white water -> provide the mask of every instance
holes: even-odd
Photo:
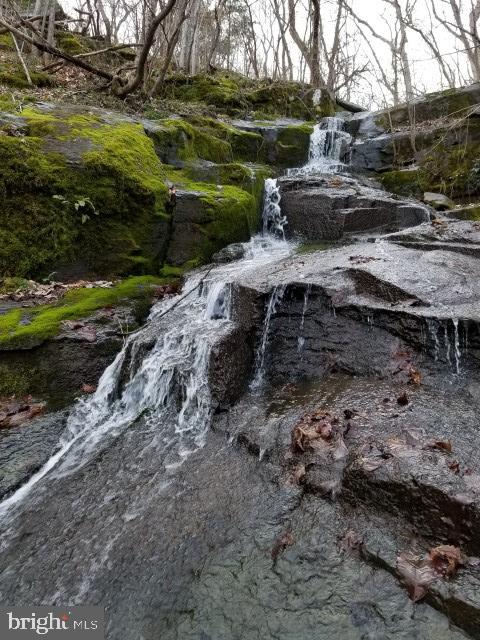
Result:
[[[461,363],[462,353],[460,343],[459,319],[451,319],[453,326],[452,337],[450,337],[449,327],[450,319],[445,321],[427,318],[426,324],[430,340],[433,344],[433,354],[435,362],[442,358],[442,342],[443,344],[444,359],[458,375],[461,371]],[[439,332],[441,336],[441,342],[439,338]]]
[[[270,336],[270,326],[272,317],[280,301],[282,300],[285,290],[285,286],[276,286],[273,290],[269,298],[260,344],[256,354],[255,363],[255,374],[251,386],[251,390],[259,389],[263,385],[265,373],[265,361],[266,351]]]
[[[266,237],[272,235],[285,240],[285,233],[284,229],[287,222],[286,217],[282,214],[280,205],[281,197],[279,187],[276,179],[265,179],[263,218],[263,235]]]
[[[308,301],[311,290],[311,283],[305,289],[301,320],[300,323],[299,334],[297,348],[297,352],[301,353],[304,347],[305,343],[305,339],[303,335],[304,328],[305,322],[305,316],[307,309],[308,305]]]
[[[334,117],[328,117],[322,119],[320,123],[315,125],[310,141],[309,154],[308,162],[304,167],[291,169],[287,170],[287,175],[294,177],[318,173],[338,173],[346,170],[347,166],[342,160],[345,156],[352,142],[352,138],[350,134],[344,130],[345,124],[344,120]]]
[[[281,211],[279,187],[276,180],[268,179],[265,183],[263,222],[263,235],[254,237],[245,246],[245,255],[242,260],[214,268],[206,277],[205,271],[197,271],[190,276],[181,295],[156,304],[153,308],[147,325],[128,339],[122,350],[101,377],[95,394],[79,401],[72,410],[57,450],[37,473],[0,505],[0,517],[5,516],[13,507],[21,504],[34,490],[37,485],[45,485],[49,478],[57,478],[76,471],[87,463],[110,442],[141,418],[157,431],[163,450],[168,450],[168,462],[165,466],[166,471],[177,468],[193,451],[204,445],[213,412],[212,399],[209,387],[209,363],[213,344],[232,326],[231,311],[231,285],[238,277],[288,256],[293,247],[285,241],[284,227],[287,222]],[[331,117],[315,128],[311,141],[308,167],[337,167],[340,155],[340,139],[347,139],[338,120]],[[269,340],[270,322],[285,289],[276,288],[269,301],[261,341],[257,354],[253,387],[261,386],[264,376],[265,355]],[[329,159],[321,160],[326,152]]]

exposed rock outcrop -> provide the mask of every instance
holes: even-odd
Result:
[[[279,180],[282,211],[288,222],[286,229],[288,236],[308,242],[323,240],[339,240],[346,234],[360,233],[375,230],[390,231],[416,225],[429,219],[429,209],[417,202],[396,199],[367,181],[360,181],[351,177],[330,175],[331,176],[308,176],[301,178],[283,178]]]

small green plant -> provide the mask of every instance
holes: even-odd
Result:
[[[99,216],[99,214],[90,198],[86,197],[82,197],[73,202],[61,195],[56,194],[51,197],[56,200],[60,201],[66,206],[70,207],[73,206],[74,210],[81,214],[81,218],[82,224],[84,224],[91,219],[91,214]],[[88,208],[85,210],[83,209]]]

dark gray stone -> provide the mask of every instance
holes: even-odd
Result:
[[[240,259],[244,257],[245,253],[245,246],[240,243],[235,243],[230,245],[229,245],[212,256],[212,261],[219,264],[232,262]]]

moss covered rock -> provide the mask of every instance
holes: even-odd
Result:
[[[172,75],[165,80],[164,93],[166,97],[187,102],[192,102],[210,105],[229,115],[242,116],[248,114],[258,119],[284,117],[310,119],[315,116],[333,115],[331,102],[314,104],[314,91],[309,85],[293,82],[256,81],[236,73],[218,72],[214,74],[202,74],[191,76],[180,74]]]
[[[410,169],[388,171],[379,175],[378,179],[386,190],[393,193],[404,196],[410,196],[420,198],[424,192],[427,181],[425,174],[420,168]]]
[[[459,89],[449,89],[424,95],[416,99],[409,105],[405,104],[397,106],[387,110],[378,111],[375,120],[377,125],[388,131],[396,127],[410,127],[412,123],[418,124],[423,122],[446,118],[462,117],[468,114],[469,110],[480,102],[480,84],[476,83]]]
[[[0,158],[3,169],[0,178],[0,226],[8,244],[2,243],[0,250],[0,274],[21,276],[41,274],[56,269],[67,272],[72,265],[83,274],[105,275],[127,273],[151,273],[158,269],[161,256],[166,187],[160,164],[151,141],[145,134],[141,125],[130,122],[109,122],[96,115],[80,115],[59,109],[45,112],[28,107],[21,114],[28,127],[28,136],[0,135]]]
[[[171,118],[155,122],[137,121],[119,114],[97,109],[43,104],[24,107],[19,115],[6,114],[0,118],[0,159],[3,169],[0,180],[0,276],[42,276],[54,271],[59,278],[159,273],[168,252],[170,264],[205,261],[225,243],[247,239],[250,231],[256,229],[260,212],[264,179],[272,174],[272,169],[245,160],[267,160],[269,148],[262,133],[241,129],[223,121],[197,117],[187,119]],[[168,182],[178,184],[203,211],[201,220],[195,220],[195,227],[181,227],[185,232],[194,234],[183,243],[193,246],[186,260],[184,250],[175,258],[177,220],[172,221],[165,211]],[[279,136],[278,147],[292,163],[301,135],[302,156],[308,133],[298,127]]]
[[[154,287],[166,283],[164,279],[151,276],[142,276],[129,278],[111,287],[73,289],[56,303],[26,308],[14,308],[0,315],[0,350],[8,350],[29,349],[42,343],[56,336],[60,331],[62,322],[69,320],[76,320],[90,316],[99,309],[126,304],[137,308],[138,304],[151,300]]]
[[[138,327],[148,314],[157,285],[165,283],[165,279],[143,276],[129,278],[110,288],[89,288],[73,290],[55,304],[46,304],[28,308],[18,308],[0,313],[0,397],[15,395],[20,398],[29,395],[48,401],[48,409],[59,408],[71,402],[81,391],[83,382],[94,386],[106,367],[112,361],[122,345],[123,339],[122,331],[130,331]],[[81,327],[86,327],[94,339],[82,338]],[[68,322],[79,330],[68,329]]]
[[[227,163],[237,160],[245,160],[254,161],[263,159],[263,138],[257,133],[241,130],[221,121],[210,118],[196,116],[187,119],[173,118],[147,124],[146,129],[147,133],[154,142],[156,151],[163,162],[176,166],[182,166],[186,162],[198,159],[219,163]]]
[[[19,65],[13,64],[3,65],[0,69],[0,85],[4,85],[22,89],[30,87],[23,68]],[[55,85],[55,80],[48,73],[40,71],[30,71],[30,75],[33,85],[40,87],[50,87]]]

